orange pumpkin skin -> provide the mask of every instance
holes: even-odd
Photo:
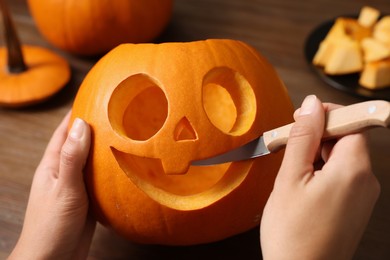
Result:
[[[63,58],[52,51],[38,46],[24,45],[22,49],[27,69],[24,71],[16,73],[9,73],[7,65],[7,52],[6,48],[0,48],[0,106],[17,108],[36,104],[44,101],[51,97],[63,88],[68,82],[71,76],[71,70],[67,61]]]
[[[81,117],[92,126],[93,138],[89,161],[86,170],[86,181],[93,209],[99,221],[130,240],[141,243],[173,245],[189,245],[216,241],[248,230],[258,225],[265,204],[270,193],[283,156],[282,152],[250,160],[205,167],[190,166],[191,161],[208,158],[240,146],[261,135],[265,131],[292,122],[293,107],[283,84],[270,64],[252,48],[242,42],[230,40],[209,40],[189,43],[141,44],[128,44],[117,47],[101,59],[90,71],[83,82],[76,97],[72,112],[72,118]]]
[[[44,37],[51,43],[59,48],[78,55],[95,55],[104,53],[122,43],[134,43],[147,42],[152,40],[160,34],[167,24],[171,16],[173,0],[100,0],[84,0],[80,1],[64,0],[28,0],[30,11],[38,28]]]

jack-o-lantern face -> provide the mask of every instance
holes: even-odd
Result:
[[[87,172],[87,182],[93,205],[100,221],[110,226],[131,240],[148,243],[175,244],[186,244],[203,243],[220,239],[246,230],[256,225],[272,186],[281,158],[281,153],[257,159],[211,166],[191,166],[192,161],[212,157],[242,145],[261,135],[264,131],[291,122],[292,107],[283,85],[270,65],[250,47],[240,42],[227,40],[210,40],[201,42],[133,45],[122,45],[108,54],[92,69],[81,86],[73,108],[73,117],[81,117],[91,125],[93,130],[93,144]]]

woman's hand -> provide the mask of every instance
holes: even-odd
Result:
[[[95,227],[95,221],[88,217],[88,199],[83,179],[83,169],[89,152],[91,135],[89,126],[80,119],[76,119],[68,135],[67,126],[69,122],[70,114],[68,114],[56,130],[36,171],[33,181],[27,208],[22,232],[17,244],[10,256],[11,259],[85,259],[87,255]]]
[[[337,140],[321,144],[326,111],[336,106],[330,104],[324,105],[314,96],[308,96],[300,108],[294,115],[296,122],[292,128],[286,149],[284,158],[272,192],[263,213],[260,230],[262,250],[264,259],[351,259],[364,231],[380,192],[380,187],[377,180],[371,170],[370,158],[364,134],[354,134],[343,137]],[[318,169],[318,162],[322,163]]]

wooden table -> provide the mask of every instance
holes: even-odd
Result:
[[[329,0],[297,1],[281,0],[176,0],[172,21],[159,41],[190,41],[209,38],[230,38],[242,40],[254,46],[274,65],[287,87],[296,107],[306,95],[314,93],[324,101],[347,104],[363,101],[363,98],[355,97],[330,87],[318,78],[312,71],[304,59],[303,49],[306,37],[319,23],[339,15],[358,13],[365,1]],[[6,258],[16,242],[21,229],[32,178],[37,165],[53,131],[70,108],[76,92],[86,73],[97,60],[75,57],[54,48],[43,39],[35,27],[24,0],[7,0],[23,42],[51,48],[68,59],[72,67],[73,78],[66,88],[48,102],[32,107],[20,109],[0,109],[0,259]],[[118,259],[122,258],[143,259],[196,259],[216,257],[220,259],[260,259],[258,232],[257,228],[243,234],[216,243],[187,247],[174,247],[138,245],[125,241],[99,226],[96,232],[90,254],[90,259]],[[370,143],[374,171],[382,186],[381,195],[367,229],[356,253],[355,259],[390,259],[390,131],[383,129],[370,130]],[[390,6],[387,0],[372,0],[370,5],[390,14]]]

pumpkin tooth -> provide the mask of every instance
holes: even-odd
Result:
[[[166,157],[162,162],[162,164],[165,174],[170,175],[180,175],[185,174],[188,172],[190,165],[190,160],[188,159],[176,157],[171,157]]]
[[[182,160],[178,158],[173,158],[168,161],[166,157],[163,162],[162,160],[157,158],[153,158],[143,157],[131,154],[120,151],[113,147],[110,148],[115,158],[119,165],[125,173],[129,176],[129,173],[140,172],[146,171],[150,173],[152,172],[156,173],[157,172],[161,173],[161,175],[183,175],[187,173],[190,166],[189,160]]]

